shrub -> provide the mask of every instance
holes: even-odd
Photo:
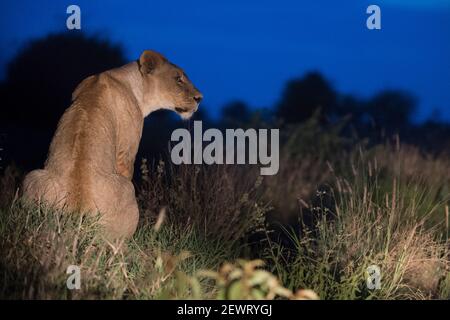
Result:
[[[188,225],[194,228],[209,241],[224,243],[232,247],[236,245],[239,240],[264,227],[267,205],[263,202],[258,189],[261,184],[261,178],[248,171],[231,166],[200,166],[194,165],[177,167],[173,165],[166,166],[162,161],[149,170],[146,160],[144,159],[141,166],[142,174],[142,183],[138,193],[138,199],[143,212],[144,219],[153,220],[161,207],[167,207],[169,223],[184,227]]]

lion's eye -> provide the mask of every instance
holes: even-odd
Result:
[[[176,80],[178,84],[182,84],[183,82],[183,80],[181,76],[178,76],[177,75]]]

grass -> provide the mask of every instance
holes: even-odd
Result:
[[[380,178],[381,168],[374,169],[370,162],[365,169],[363,160],[359,168],[354,166],[354,173],[347,179],[335,176],[328,191],[318,191],[315,203],[305,203],[300,210],[300,228],[296,230],[286,230],[292,245],[289,249],[276,243],[269,246],[268,255],[273,263],[273,269],[280,277],[283,283],[289,287],[307,287],[317,292],[319,296],[325,299],[428,299],[432,298],[445,299],[449,298],[449,270],[447,230],[443,228],[448,199],[437,199],[435,190],[419,179],[415,182],[399,179],[396,175]],[[367,268],[371,265],[377,265],[381,270],[382,287],[378,290],[368,290],[364,280],[368,277]],[[441,224],[434,223],[440,215]],[[313,221],[307,226],[303,221]]]
[[[76,214],[70,214],[53,211],[49,208],[31,208],[19,203],[14,203],[10,210],[2,211],[1,233],[2,237],[0,248],[2,254],[1,271],[2,289],[0,294],[2,298],[39,299],[71,298],[144,299],[151,299],[163,296],[175,298],[188,297],[188,292],[178,292],[175,288],[174,277],[177,272],[192,274],[201,269],[216,269],[222,261],[235,258],[229,248],[217,243],[207,242],[202,234],[191,227],[183,229],[168,225],[163,225],[156,231],[152,225],[142,226],[131,240],[124,242],[109,242],[101,237],[100,226],[97,218]],[[69,265],[76,265],[81,268],[82,280],[82,290],[70,291],[66,289],[66,270]]]
[[[255,184],[248,186],[239,182],[232,168],[210,168],[201,174],[198,167],[186,168],[166,176],[161,163],[149,173],[144,160],[142,168],[143,181],[140,185],[138,199],[141,206],[142,217],[137,231],[133,238],[126,241],[112,243],[103,238],[98,218],[77,213],[56,211],[44,206],[37,207],[24,204],[13,191],[21,179],[13,177],[18,174],[11,168],[6,171],[3,180],[9,191],[4,193],[0,214],[0,297],[11,299],[57,299],[61,298],[130,299],[183,298],[195,297],[191,283],[197,283],[201,288],[201,298],[213,298],[217,292],[216,288],[211,286],[212,280],[193,278],[199,270],[216,270],[226,261],[234,261],[242,250],[244,240],[256,227],[260,227],[264,207],[253,197]],[[82,290],[69,291],[66,287],[68,265],[76,265],[81,268],[82,280]],[[218,173],[229,183],[219,182],[204,189],[205,181]]]
[[[293,146],[282,149],[279,175],[260,180],[257,169],[226,166],[171,166],[160,162],[154,165],[143,160],[137,194],[141,217],[137,232],[130,240],[112,243],[102,238],[98,218],[81,214],[55,211],[51,208],[30,206],[22,203],[18,192],[21,176],[13,167],[7,168],[0,180],[0,299],[116,299],[201,298],[206,299],[231,298],[315,298],[315,293],[322,299],[449,299],[450,295],[448,208],[450,193],[450,162],[447,156],[432,157],[415,148],[398,144],[380,145],[366,150],[359,147],[341,152],[334,158],[324,152],[316,159],[313,150],[291,153]],[[378,265],[381,271],[381,290],[369,290],[366,285],[367,269],[371,265]],[[66,269],[71,264],[81,268],[81,290],[68,290]]]

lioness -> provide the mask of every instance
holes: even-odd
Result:
[[[23,184],[24,198],[28,200],[47,203],[60,208],[83,212],[101,213],[101,221],[109,237],[127,237],[133,234],[137,226],[139,214],[132,179],[135,158],[142,133],[144,118],[152,112],[161,108],[174,110],[184,118],[189,118],[196,110],[203,97],[180,68],[170,62],[159,53],[148,50],[143,52],[138,61],[87,78],[81,82],[72,94],[72,103],[61,118],[50,146],[44,169],[31,171],[25,178]]]

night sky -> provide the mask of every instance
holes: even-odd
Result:
[[[97,35],[122,45],[128,59],[135,60],[143,49],[154,49],[166,55],[170,60],[184,68],[192,80],[203,91],[205,98],[203,105],[213,115],[217,115],[221,107],[232,100],[242,100],[255,107],[269,107],[277,102],[287,79],[302,76],[306,71],[317,70],[323,73],[340,92],[353,94],[365,98],[387,88],[408,90],[419,99],[419,108],[415,120],[428,119],[436,109],[441,120],[450,121],[450,0],[403,0],[368,1],[358,0],[332,1],[246,1],[238,0],[216,1],[209,0],[197,1],[152,1],[144,0],[112,1],[88,0],[84,1],[20,0],[0,4],[0,75],[4,77],[6,65],[21,46],[31,39],[66,30],[66,7],[71,4],[80,5],[82,14],[82,31],[90,35]],[[366,27],[366,9],[369,4],[379,4],[382,14],[382,29],[370,31]]]

